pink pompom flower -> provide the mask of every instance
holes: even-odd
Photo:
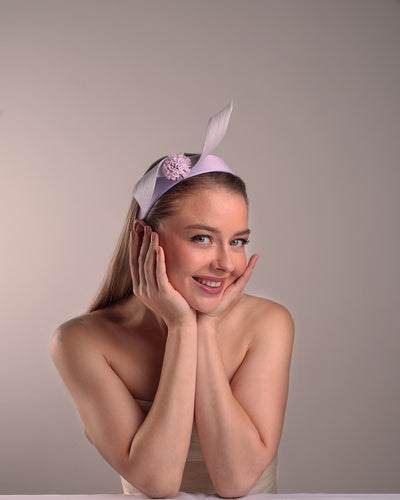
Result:
[[[190,171],[191,163],[190,158],[186,156],[182,153],[176,153],[168,156],[163,162],[161,166],[161,171],[164,176],[168,179],[174,181],[181,180],[187,177]]]

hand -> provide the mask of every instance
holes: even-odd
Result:
[[[142,227],[139,223],[135,222],[134,228],[131,234],[129,249],[130,267],[133,286],[133,292],[148,308],[161,317],[166,324],[168,328],[176,324],[181,324],[187,321],[195,321],[195,312],[189,305],[181,294],[175,290],[169,281],[166,271],[165,258],[163,248],[159,246],[159,238],[157,233],[152,231],[149,226]]]
[[[215,326],[217,326],[230,309],[240,300],[244,293],[244,289],[254,269],[256,262],[258,259],[258,255],[254,254],[250,258],[245,270],[232,284],[228,286],[224,293],[223,297],[217,308],[209,313],[203,313],[197,312],[197,323],[202,322],[210,322]]]

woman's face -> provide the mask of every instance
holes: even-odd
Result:
[[[168,278],[175,289],[180,292],[192,308],[204,313],[211,312],[218,306],[227,287],[243,273],[247,264],[245,245],[249,234],[248,223],[248,210],[246,202],[241,195],[220,187],[201,189],[176,201],[176,214],[162,220],[158,228],[160,243],[165,253]]]

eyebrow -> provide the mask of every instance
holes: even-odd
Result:
[[[193,225],[189,225],[185,226],[185,229],[193,229],[202,230],[214,233],[221,233],[221,231],[216,228],[214,228],[210,226],[199,224],[191,224]],[[247,237],[250,233],[250,229],[246,228],[245,230],[239,231],[237,232],[233,235],[234,237],[247,235]]]

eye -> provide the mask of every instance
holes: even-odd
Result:
[[[193,241],[202,244],[210,242],[210,236],[206,235],[198,235],[191,237],[191,241]]]
[[[230,242],[231,246],[239,247],[247,245],[249,243],[249,239],[239,238],[240,239],[235,239]]]

